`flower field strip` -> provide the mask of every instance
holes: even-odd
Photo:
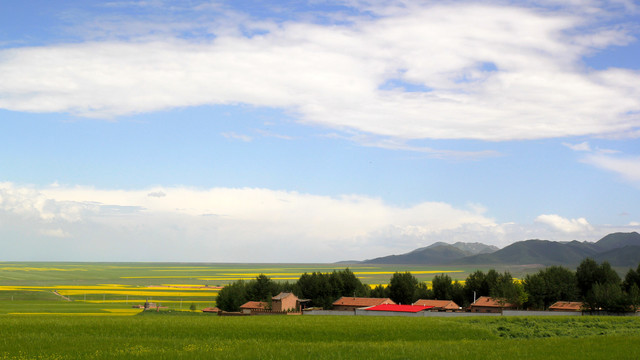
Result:
[[[255,279],[255,276],[237,276],[217,277],[213,277],[205,275],[197,275],[191,276],[177,275],[155,276],[151,275],[149,276],[124,276],[119,278],[124,279],[186,279],[206,281],[225,281],[246,280],[250,280]],[[276,280],[296,280],[300,277],[291,276],[293,277],[270,277],[271,279]],[[268,274],[265,275],[269,276]]]
[[[251,280],[260,275],[264,274],[275,280],[298,280],[304,272],[254,272],[248,273],[222,272],[212,276],[193,274],[195,275],[159,275],[137,276],[122,276],[121,279],[195,279],[203,281],[219,281],[230,282],[238,280]],[[370,279],[373,275],[378,277],[381,275],[393,275],[396,271],[353,271],[356,276],[361,279]],[[415,275],[427,275],[445,273],[463,273],[464,270],[415,270],[410,272]]]
[[[62,312],[16,312],[8,313],[7,315],[34,316],[40,316],[44,315],[53,316],[132,316],[137,315],[143,311],[142,309],[103,309],[102,308],[103,312]]]
[[[38,267],[0,267],[0,271],[65,271],[63,272],[70,271],[87,271],[86,269],[78,268],[72,268],[66,269],[60,268]]]
[[[90,295],[101,295],[105,294],[123,296],[154,297],[213,297],[217,296],[217,291],[197,292],[199,291],[171,291],[149,290],[87,290],[79,289],[77,290],[58,290],[58,293],[65,296],[82,296],[83,294]]]
[[[144,302],[145,299],[136,299],[132,298],[127,300],[128,299],[111,299],[107,298],[106,300],[98,299],[100,300],[82,300],[84,299],[74,300],[75,301],[90,304],[130,304]],[[190,298],[181,300],[177,299],[164,299],[156,300],[162,303],[161,304],[165,305],[172,304],[183,304],[187,305],[191,303],[202,304],[209,304],[214,305],[216,301],[210,300],[195,300]]]
[[[67,285],[59,285],[55,286],[0,286],[0,291],[55,291],[59,294],[65,296],[105,295],[149,297],[216,297],[219,289],[202,287],[201,288],[169,287],[163,287],[159,286],[153,287],[130,287],[123,285],[110,285],[106,286],[102,285],[87,286]]]

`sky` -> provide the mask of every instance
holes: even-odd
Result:
[[[608,233],[640,231],[640,2],[628,0],[450,1],[187,1],[149,0],[143,1],[31,0],[0,2],[0,261],[127,261],[320,263],[364,259],[407,252],[437,242],[481,242],[501,247],[526,239],[596,241]]]

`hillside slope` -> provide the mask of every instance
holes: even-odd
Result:
[[[462,243],[448,244],[440,242],[414,250],[405,254],[386,256],[363,261],[360,263],[386,264],[459,265],[472,264],[495,265],[523,265],[530,264],[575,266],[587,257],[591,257],[600,262],[607,261],[613,266],[636,267],[640,261],[640,235],[636,232],[628,233],[613,233],[605,236],[597,242],[583,242],[577,241],[563,242],[533,239],[516,242],[502,249],[479,243]]]
[[[546,240],[526,240],[518,242],[512,244],[491,254],[482,254],[463,258],[454,262],[457,264],[537,264],[548,265],[577,264],[587,257],[592,257],[598,253],[598,248],[592,243],[574,241],[568,242],[558,242]]]

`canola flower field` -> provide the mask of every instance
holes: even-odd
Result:
[[[189,309],[192,305],[199,309],[214,306],[218,292],[224,285],[240,279],[250,280],[261,274],[265,274],[275,280],[295,282],[303,273],[322,272],[344,269],[347,265],[331,264],[208,264],[176,263],[34,263],[0,262],[0,314],[94,314],[98,316],[114,314],[114,310],[125,309],[148,302],[175,310]],[[380,284],[386,285],[395,271],[409,271],[421,281],[429,283],[436,274],[446,273],[454,279],[462,280],[473,270],[448,267],[352,265],[348,267],[364,282],[372,286]],[[119,314],[137,314],[123,312]]]

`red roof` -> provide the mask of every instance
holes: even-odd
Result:
[[[433,308],[433,306],[408,305],[387,304],[379,305],[367,308],[364,310],[377,311],[383,311],[402,312],[406,312],[415,313],[421,311],[427,310]]]

